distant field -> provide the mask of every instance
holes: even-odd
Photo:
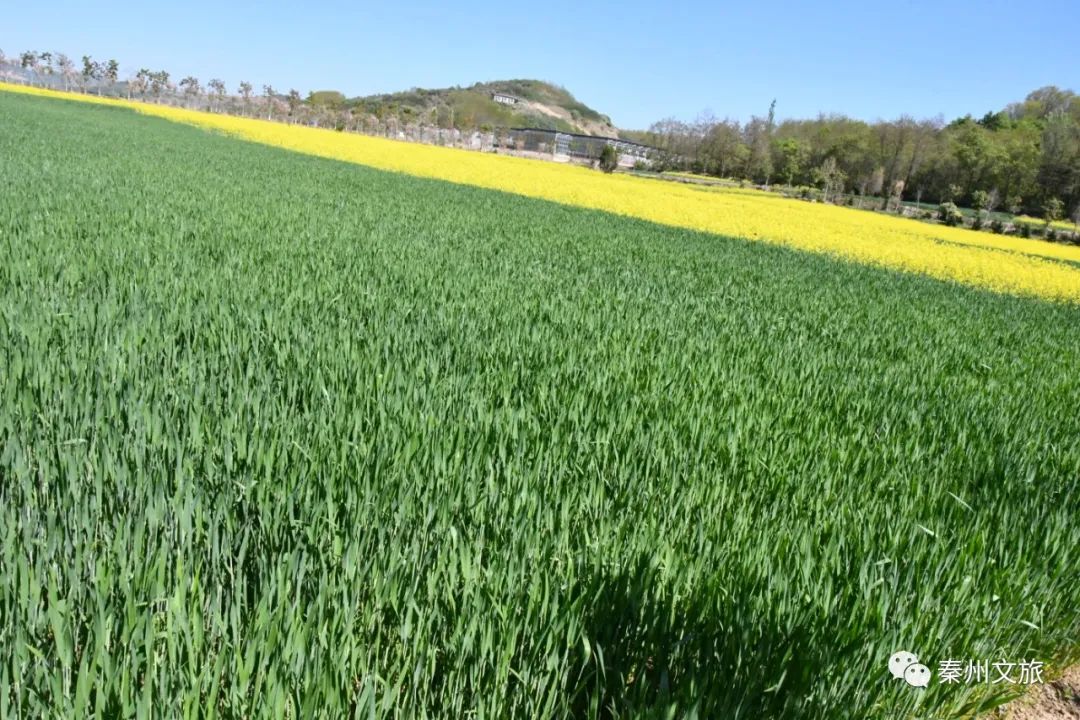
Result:
[[[1080,628],[1080,496],[1080,308],[832,259],[828,256],[283,151],[116,108],[0,93],[0,350],[0,717],[834,718],[954,717],[997,701],[1008,686],[938,685],[917,692],[888,677],[885,659],[899,647],[916,651],[931,666],[949,657],[1075,659]],[[666,197],[675,206],[722,194],[689,189]],[[1010,262],[1020,253],[957,247]],[[716,210],[743,207],[733,193]],[[1069,266],[1030,256],[1037,268]]]
[[[734,186],[739,185],[739,181],[729,178],[719,178],[712,176],[689,172],[673,171],[663,171],[662,175],[695,180],[706,180],[718,184],[728,184]]]
[[[1020,215],[1012,219],[1016,222],[1020,222],[1032,225],[1045,226],[1046,223],[1044,219]],[[1077,228],[1077,224],[1070,221],[1056,221],[1051,223],[1051,227],[1055,229],[1075,232]]]

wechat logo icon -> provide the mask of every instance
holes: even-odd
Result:
[[[897,651],[889,658],[888,667],[893,678],[902,679],[911,686],[925,688],[929,685],[931,677],[931,670],[925,665],[920,663],[918,657],[909,651]]]

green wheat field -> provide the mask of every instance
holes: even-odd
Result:
[[[932,669],[943,658],[1043,659],[1051,670],[1077,658],[1080,629],[1080,308],[1005,296],[754,243],[288,153],[121,110],[0,93],[0,718],[956,718],[1002,703],[1016,687],[939,684],[918,691],[889,676],[886,660],[895,649],[914,650]]]

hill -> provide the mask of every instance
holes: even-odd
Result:
[[[465,128],[534,127],[591,135],[618,137],[618,131],[612,124],[610,118],[582,103],[564,88],[538,80],[519,79],[477,83],[467,88],[422,89],[417,87],[407,91],[354,98],[346,101],[347,105],[379,117],[395,114],[406,120],[414,118],[437,123],[441,126]],[[492,99],[496,93],[516,99],[515,104],[503,104]]]

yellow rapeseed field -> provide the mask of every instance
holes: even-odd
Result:
[[[622,175],[606,175],[583,167],[425,145],[131,101],[115,100],[0,83],[0,90],[123,106],[151,115],[224,132],[251,141],[381,169],[486,188],[639,218],[661,224],[779,244],[897,270],[912,272],[1014,294],[1080,303],[1080,248],[942,226],[865,211],[784,198],[767,193],[720,187],[702,187]]]

